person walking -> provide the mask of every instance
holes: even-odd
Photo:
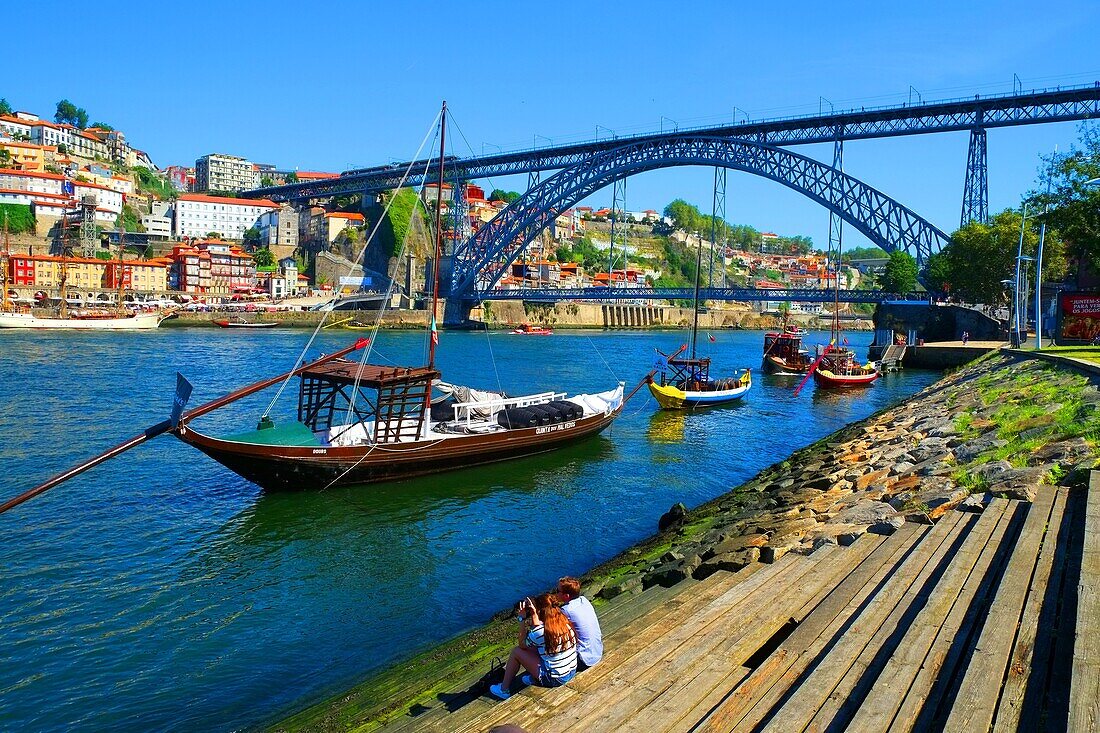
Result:
[[[511,695],[511,685],[521,665],[530,672],[521,678],[521,682],[528,685],[537,683],[541,686],[554,687],[563,685],[572,679],[577,671],[577,635],[569,620],[555,604],[551,594],[542,594],[534,599],[526,598],[520,603],[518,610],[521,620],[519,643],[513,649],[505,665],[504,676],[501,683],[490,686],[490,693],[501,700],[507,700]]]
[[[601,660],[603,652],[602,633],[595,611],[590,601],[581,594],[581,585],[578,579],[567,576],[558,580],[557,591],[562,613],[569,619],[577,635],[578,653],[578,672],[595,665]]]

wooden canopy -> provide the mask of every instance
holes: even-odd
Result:
[[[438,370],[426,367],[396,367],[380,365],[366,364],[341,359],[309,367],[301,372],[302,379],[314,379],[339,384],[354,385],[357,381],[359,386],[379,389],[407,384],[420,383],[440,378],[441,374]]]

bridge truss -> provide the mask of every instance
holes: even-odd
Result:
[[[658,300],[693,300],[694,288],[650,288],[591,287],[587,288],[550,288],[494,289],[477,293],[478,301],[497,300],[518,300],[551,302],[566,300],[604,301],[615,300],[653,301]],[[834,301],[833,289],[782,289],[710,287],[700,289],[700,301],[774,301],[823,303]],[[876,290],[840,290],[839,295],[840,302],[853,303],[877,303],[886,301],[928,302],[930,296],[927,292],[893,293]]]
[[[621,177],[659,168],[690,165],[715,166],[742,171],[768,178],[800,192],[841,217],[886,251],[909,250],[921,264],[948,240],[947,235],[908,208],[875,189],[830,166],[790,151],[738,139],[685,134],[637,141],[593,156],[541,182],[506,208],[471,237],[456,246],[451,266],[451,296],[472,301],[495,285],[526,244],[552,222],[557,213]]]

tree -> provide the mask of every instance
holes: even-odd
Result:
[[[260,187],[269,187],[274,185],[274,180],[269,176],[261,176],[260,183]]]
[[[88,113],[82,108],[76,107],[72,102],[67,99],[63,99],[57,103],[54,120],[58,123],[67,123],[79,128],[87,127],[88,119]]]
[[[11,156],[7,149],[0,149],[0,164],[4,165],[6,166],[10,161]]]
[[[1081,148],[1073,147],[1069,153],[1054,155],[1047,159],[1040,183],[1041,191],[1030,192],[1027,199],[1028,210],[1043,212],[1038,217],[1048,225],[1048,244],[1050,228],[1057,230],[1065,244],[1067,257],[1074,263],[1079,280],[1084,270],[1094,275],[1100,258],[1100,186],[1085,184],[1100,177],[1100,127],[1086,123],[1082,124],[1080,135]],[[1044,247],[1044,272],[1047,272],[1048,250]]]
[[[67,145],[63,144],[58,144],[57,149],[58,153],[62,155],[68,155],[68,149]]]
[[[945,291],[968,302],[990,304],[1005,302],[1008,290],[1002,281],[1014,279],[1015,261],[1020,236],[1022,219],[1020,211],[1006,210],[993,216],[989,223],[971,222],[953,233],[951,243],[940,252],[943,260],[934,262],[937,270],[936,278],[943,281]],[[1066,263],[1063,246],[1056,233],[1048,229],[1044,252],[1044,271],[1052,281],[1064,276]],[[1029,218],[1024,233],[1023,254],[1032,257],[1037,250],[1038,227],[1034,219]]]
[[[271,267],[276,264],[275,257],[271,250],[265,247],[263,247],[256,250],[252,255],[254,262],[257,267]]]
[[[220,240],[222,237],[221,233],[215,231],[211,231],[206,233],[205,238],[207,239]]]
[[[0,115],[9,115],[9,116],[13,114],[13,109],[5,98],[0,98]]]
[[[918,267],[915,259],[905,251],[897,250],[890,255],[880,282],[883,289],[892,293],[905,293],[915,290],[917,283]]]
[[[252,226],[243,233],[243,240],[247,245],[255,247],[259,245],[261,236],[261,231],[259,227],[255,226]]]
[[[519,198],[520,198],[521,194],[514,191],[506,191],[502,189],[493,189],[489,197],[489,201],[502,201],[510,204]]]
[[[925,264],[924,283],[931,292],[938,293],[950,293],[950,265],[947,255],[942,251],[931,254]]]
[[[123,230],[129,232],[144,232],[145,228],[140,221],[140,217],[136,211],[128,205],[124,204],[121,212],[116,218],[115,225],[117,229]]]
[[[116,129],[108,123],[100,122],[94,122],[89,127],[101,129],[107,131],[113,131]]]
[[[299,181],[298,175],[292,171],[285,178],[285,182],[288,184],[298,183]]]

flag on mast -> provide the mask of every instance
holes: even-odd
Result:
[[[433,314],[431,322],[431,343],[434,345],[438,345],[439,339],[435,315]]]

